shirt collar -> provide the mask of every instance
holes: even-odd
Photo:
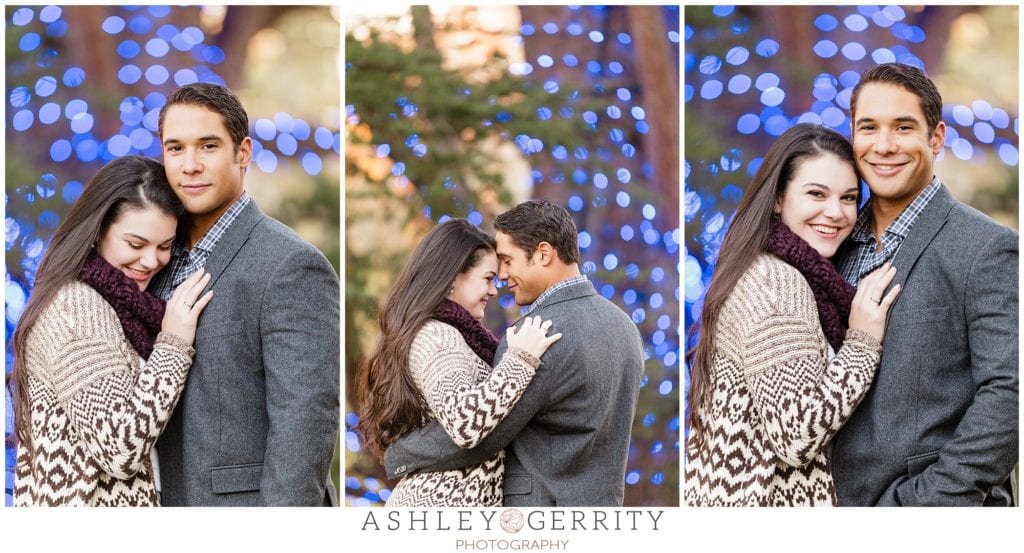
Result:
[[[213,248],[226,231],[251,200],[247,193],[243,191],[241,195],[203,236],[195,245],[192,249],[193,252],[197,250],[207,253],[212,252]],[[187,251],[187,248],[182,244],[182,250]]]
[[[588,281],[587,276],[583,274],[571,277],[570,277],[559,282],[545,290],[535,301],[526,308],[524,315],[528,314],[537,308],[557,291],[576,284]]]
[[[890,223],[883,233],[905,238],[916,219],[939,189],[941,182],[934,176],[930,182],[900,214],[894,221]],[[871,200],[870,197],[861,210],[851,235],[851,239],[859,243],[872,243],[875,239],[871,226],[873,219],[871,211]]]

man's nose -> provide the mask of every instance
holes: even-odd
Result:
[[[875,150],[880,153],[892,153],[896,151],[898,147],[898,145],[892,133],[888,131],[882,131],[878,133],[874,146]]]
[[[201,171],[202,167],[201,163],[197,154],[189,151],[185,151],[182,167],[183,172],[190,174]]]

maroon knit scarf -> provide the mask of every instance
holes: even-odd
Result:
[[[152,352],[156,337],[160,330],[165,307],[164,302],[149,293],[139,289],[138,284],[98,255],[91,254],[79,274],[80,279],[98,292],[116,312],[125,334],[133,348],[142,358],[147,359]]]
[[[845,338],[852,300],[856,290],[844,280],[830,261],[822,256],[805,241],[794,233],[784,224],[778,221],[773,221],[770,232],[767,250],[795,268],[804,276],[811,288],[816,302],[821,326],[825,335],[835,351],[838,351]]]
[[[433,314],[433,318],[456,328],[460,333],[465,341],[478,356],[489,364],[493,364],[496,349],[499,343],[498,338],[478,320],[471,315],[464,307],[446,298]]]

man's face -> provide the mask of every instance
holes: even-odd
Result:
[[[929,134],[926,120],[917,95],[897,85],[873,82],[865,85],[860,91],[853,113],[853,147],[858,166],[874,198],[900,209],[906,207],[929,183],[933,176],[934,160],[944,144],[945,124],[940,121],[934,131]]]
[[[245,137],[236,154],[228,131],[221,115],[201,106],[185,104],[175,104],[167,109],[164,118],[162,140],[164,162],[168,180],[187,211],[199,220],[204,219],[214,221],[229,208],[231,204],[241,196],[243,189],[243,174],[251,159],[251,138]]]
[[[517,305],[523,306],[532,304],[546,289],[545,267],[535,261],[540,253],[534,252],[530,256],[521,248],[514,243],[509,235],[499,231],[496,236],[497,245],[496,250],[499,261],[499,267],[498,278],[507,282],[509,291],[513,293]]]

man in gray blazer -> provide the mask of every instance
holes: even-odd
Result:
[[[473,449],[460,449],[436,421],[408,434],[387,449],[384,464],[390,479],[417,472],[443,471],[478,464],[505,449],[504,504],[512,506],[618,506],[623,502],[626,461],[643,365],[642,344],[638,329],[624,312],[596,292],[592,284],[578,270],[579,253],[576,227],[566,210],[548,201],[528,201],[498,216],[495,222],[499,273],[520,306],[531,306],[526,314],[553,321],[551,331],[564,335],[542,356],[542,365],[520,400],[489,437]],[[498,363],[508,344],[503,339],[494,358]]]
[[[213,298],[198,322],[195,344],[196,353],[183,395],[157,446],[162,505],[248,506],[253,505],[336,505],[338,497],[328,474],[339,425],[339,286],[336,273],[322,254],[287,227],[262,213],[244,190],[244,175],[253,155],[247,115],[236,97],[223,86],[198,82],[172,91],[160,113],[159,128],[168,180],[188,212],[168,266],[150,288],[166,299],[175,286],[201,266],[210,274]]]
[[[833,468],[840,505],[1012,505],[1010,475],[1018,459],[1018,234],[954,199],[933,173],[934,160],[944,144],[945,124],[941,120],[942,99],[933,83],[918,68],[896,63],[877,66],[864,72],[851,97],[854,150],[858,166],[871,191],[871,201],[858,218],[848,248],[837,256],[841,272],[852,283],[891,258],[902,291],[889,312],[881,362],[873,387],[834,441]]]

